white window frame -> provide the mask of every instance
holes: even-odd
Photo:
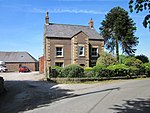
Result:
[[[85,56],[85,50],[84,45],[78,45],[78,55],[80,56]],[[80,47],[83,47],[82,54],[80,55],[81,49],[80,51]]]
[[[98,57],[98,51],[98,47],[92,47],[91,49],[91,56],[94,57]],[[96,55],[92,55],[94,54],[92,53],[96,51],[92,51],[93,48],[97,49],[96,53],[97,53]]]
[[[56,46],[55,48],[56,52],[55,50],[56,57],[63,57],[63,46]],[[61,48],[61,51],[57,51],[57,48]],[[61,55],[58,55],[57,52],[61,52]]]

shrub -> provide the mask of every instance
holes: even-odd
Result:
[[[148,57],[144,55],[137,55],[136,58],[137,59],[141,60],[143,63],[148,63],[149,61]]]
[[[51,68],[52,70],[55,69],[55,76],[53,74],[53,77],[59,77],[63,77],[62,73],[62,69],[64,68],[57,66],[52,66]]]
[[[78,78],[83,77],[84,73],[84,69],[81,67],[77,65],[73,64],[72,64],[70,65],[69,65],[65,67],[64,68],[62,71],[62,73],[64,77],[73,78]]]
[[[129,67],[124,64],[118,64],[116,65],[112,65],[107,67],[107,69],[109,69],[112,73],[111,74],[113,75],[110,75],[115,77],[116,76],[126,76],[129,69]]]
[[[105,52],[102,54],[101,55],[97,60],[96,66],[97,65],[102,65],[106,67],[110,65],[112,65],[116,63],[116,58],[112,55],[109,53]]]
[[[112,77],[111,74],[112,76],[112,71],[106,68],[101,68],[103,69],[98,70],[96,76],[97,77]]]
[[[145,68],[145,74],[148,76],[150,76],[150,63],[144,63],[143,65]]]
[[[84,72],[88,72],[92,71],[93,68],[91,67],[85,67],[84,70]]]
[[[140,60],[135,58],[136,57],[128,57],[124,59],[124,64],[128,66],[133,66],[139,68],[140,68],[141,64],[143,64],[141,60],[140,62]]]
[[[139,75],[139,69],[133,66],[131,66],[130,65],[129,70],[127,74],[130,76],[135,76]]]
[[[98,64],[95,66],[94,66],[92,71],[93,71],[92,75],[93,73],[92,77],[100,77],[100,72],[101,70],[107,68],[105,66]]]

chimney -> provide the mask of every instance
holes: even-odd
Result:
[[[89,22],[90,23],[88,23],[90,28],[94,28],[94,20],[93,22],[92,17]]]
[[[48,25],[49,23],[49,19],[48,12],[47,10],[45,20],[45,24]]]

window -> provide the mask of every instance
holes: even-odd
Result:
[[[55,66],[64,67],[64,63],[62,62],[55,62]]]
[[[61,47],[56,47],[56,56],[58,57],[62,57],[63,55],[63,48]]]
[[[92,57],[98,57],[98,48],[92,48],[92,52],[91,50]]]
[[[82,45],[83,46],[79,46],[79,56],[84,56],[84,46]]]

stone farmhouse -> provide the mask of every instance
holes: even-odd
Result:
[[[96,65],[96,61],[97,59],[104,50],[104,41],[103,37],[99,35],[99,34],[94,28],[94,22],[91,18],[90,20],[88,24],[90,24],[87,26],[77,25],[61,24],[49,23],[49,16],[47,11],[45,19],[44,36],[44,71],[47,72],[50,66],[59,66],[63,67],[69,64],[77,64],[84,67],[92,67]]]

